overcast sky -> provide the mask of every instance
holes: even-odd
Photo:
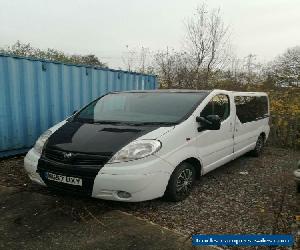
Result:
[[[122,58],[127,50],[126,45],[130,48],[137,48],[143,46],[149,48],[153,51],[169,47],[177,49],[181,48],[184,35],[184,20],[192,16],[195,9],[202,1],[195,0],[67,0],[0,0],[0,47],[10,45],[19,40],[23,42],[29,42],[34,46],[44,49],[50,47],[70,53],[80,54],[91,53],[96,54],[102,61],[107,62],[110,67],[123,67]],[[231,28],[231,39],[237,55],[243,57],[250,53],[257,54],[259,61],[268,61],[289,47],[300,45],[300,0],[208,0],[207,5],[211,8],[220,7],[224,21]]]

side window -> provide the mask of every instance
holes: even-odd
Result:
[[[229,115],[230,113],[230,109],[229,98],[227,95],[222,94],[214,96],[201,112],[200,116],[205,117],[206,117],[209,115],[218,115],[221,119],[222,121],[226,119]]]
[[[264,118],[268,113],[268,104],[267,97],[265,96],[236,96],[234,99],[236,107],[236,112],[239,119],[242,123],[250,122],[253,121]]]
[[[260,118],[265,118],[268,114],[268,100],[266,96],[260,96],[262,97],[257,97],[258,105],[258,112],[257,117]]]

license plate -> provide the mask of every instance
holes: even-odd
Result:
[[[82,186],[82,180],[81,178],[66,176],[58,174],[47,172],[45,173],[45,177],[49,180],[57,182],[64,183],[72,185]]]

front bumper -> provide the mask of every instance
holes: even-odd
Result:
[[[165,191],[171,174],[174,168],[167,162],[155,156],[149,156],[147,158],[125,163],[107,164],[101,169],[95,179],[93,188],[92,197],[110,200],[114,200],[131,202],[135,202],[149,200],[163,196]],[[118,191],[130,193],[131,197],[129,198],[122,198],[118,195]]]
[[[171,174],[173,171],[174,167],[167,162],[156,156],[152,155],[143,159],[123,163],[107,164],[102,167],[96,176],[94,180],[91,196],[95,198],[120,201],[135,202],[154,199],[163,196]],[[26,156],[24,160],[24,167],[31,180],[41,185],[46,186],[46,184],[37,172],[37,168],[40,155],[33,149],[31,149]],[[129,193],[131,197],[125,198],[118,195],[120,191]]]
[[[24,167],[30,179],[34,182],[41,185],[46,186],[46,185],[40,176],[37,172],[37,167],[40,156],[34,149],[33,147],[27,154],[24,159]]]

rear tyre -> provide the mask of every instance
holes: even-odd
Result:
[[[297,192],[300,193],[300,183],[297,183]]]
[[[188,197],[195,183],[196,175],[196,171],[194,166],[189,163],[185,162],[184,162],[179,165],[176,168],[172,174],[169,180],[164,196],[168,201],[179,201],[183,200]]]
[[[265,142],[264,137],[265,136],[261,135],[257,138],[259,139],[257,140],[255,148],[251,151],[251,155],[255,156],[256,157],[260,156],[262,152],[264,145]]]

